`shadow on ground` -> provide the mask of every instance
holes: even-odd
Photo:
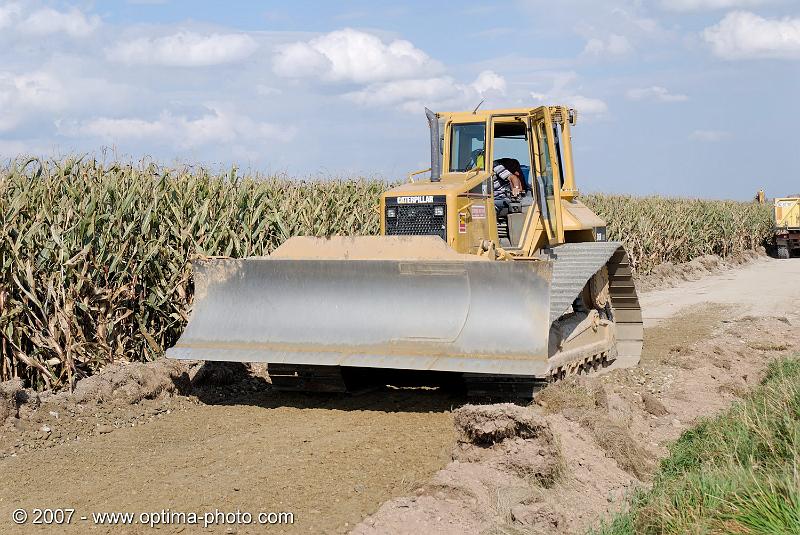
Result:
[[[290,392],[274,390],[265,373],[241,363],[204,362],[191,379],[191,393],[206,405],[250,405],[265,408],[292,407],[302,409],[311,409],[315,408],[348,411],[419,412],[448,412],[457,407],[467,404],[470,400],[450,384],[448,388],[432,386],[401,386],[373,385],[353,393]]]

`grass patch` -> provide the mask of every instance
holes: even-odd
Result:
[[[592,533],[605,535],[702,533],[707,534],[738,533],[744,534],[779,533],[800,533],[800,357],[784,357],[771,362],[761,384],[725,413],[704,421],[686,432],[670,447],[670,456],[663,460],[652,488],[648,491],[640,491],[631,498],[629,511],[614,517]]]

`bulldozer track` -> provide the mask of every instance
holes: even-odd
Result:
[[[572,302],[592,275],[605,265],[608,271],[611,317],[616,325],[616,341],[613,351],[603,351],[575,360],[551,370],[550,377],[556,379],[576,373],[583,373],[612,365],[616,367],[630,367],[638,364],[643,344],[643,328],[642,315],[629,258],[623,246],[614,242],[596,243],[587,242],[561,245],[555,248],[556,254],[553,279],[553,292],[551,296],[551,321],[555,321],[567,311]]]
[[[629,259],[623,247],[610,245],[613,252],[605,264],[608,270],[612,318],[616,326],[616,344],[608,351],[600,351],[553,368],[547,378],[499,375],[463,374],[467,395],[473,397],[530,399],[540,390],[549,384],[572,376],[593,373],[609,367],[629,367],[637,364],[641,355],[643,339],[643,326],[640,306],[634,283]],[[554,270],[554,282],[557,274],[566,275],[565,279],[575,281],[581,267],[593,266],[599,253],[596,249],[587,255],[587,244],[569,244],[568,248],[560,250],[560,260],[577,257],[584,259],[579,264],[573,263],[565,270]],[[578,292],[570,294],[569,286],[563,283],[558,287],[559,292],[555,294],[555,302],[551,301],[551,317],[555,316],[556,320],[568,309]]]
[[[593,275],[605,266],[608,271],[610,305],[610,315],[616,326],[616,343],[612,348],[581,356],[551,369],[547,377],[493,374],[457,373],[441,374],[437,377],[451,377],[450,386],[456,381],[469,397],[531,399],[536,392],[550,383],[571,376],[592,373],[608,367],[629,367],[637,364],[642,351],[643,331],[642,316],[629,259],[623,247],[613,242],[567,244],[554,248],[552,256],[554,262],[553,289],[551,296],[551,321],[555,321],[570,309],[571,305]],[[354,393],[367,389],[388,378],[385,371],[346,367],[279,364],[269,364],[268,369],[275,389],[283,391],[309,391],[333,393]]]

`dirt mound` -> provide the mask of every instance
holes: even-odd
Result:
[[[108,433],[115,429],[138,425],[160,417],[181,406],[191,405],[185,398],[172,403],[173,395],[190,391],[190,383],[186,365],[179,361],[162,359],[146,363],[120,363],[108,365],[98,373],[77,382],[74,392],[63,390],[58,392],[23,389],[20,381],[2,383],[0,387],[0,416],[7,413],[5,433],[0,434],[0,456],[55,446],[91,435]]]
[[[454,411],[453,416],[458,438],[452,459],[462,462],[481,463],[502,470],[509,470],[518,476],[532,479],[544,487],[552,486],[561,472],[562,464],[560,448],[546,419],[529,408],[507,403],[491,405],[466,405]]]
[[[750,250],[738,255],[723,258],[717,255],[704,255],[684,263],[676,264],[665,262],[654,267],[650,273],[636,278],[637,289],[641,292],[656,289],[662,289],[675,286],[682,282],[696,280],[715,272],[736,267],[753,261],[766,255],[766,251],[762,246],[755,250]]]
[[[8,420],[6,419],[18,417],[19,406],[21,401],[21,397],[24,391],[21,380],[18,378],[8,381],[0,382],[0,427]]]
[[[562,474],[564,464],[560,445],[547,420],[534,408],[508,404],[466,405],[452,412],[457,435],[457,442],[453,452],[453,461],[435,476],[430,483],[416,489],[415,496],[386,502],[377,513],[355,528],[354,533],[407,533],[432,532],[448,534],[481,532],[493,526],[518,524],[532,527],[541,526],[550,529],[563,523],[563,518],[550,504],[542,502],[543,489],[552,487]]]
[[[103,402],[120,400],[130,404],[137,403],[145,399],[155,399],[159,396],[187,390],[189,385],[187,370],[181,362],[168,359],[161,359],[152,362],[144,363],[110,364],[101,372],[78,382],[74,391],[70,396],[76,403]]]
[[[466,405],[453,412],[454,424],[459,435],[460,442],[480,446],[491,446],[509,438],[533,439],[543,433],[549,433],[549,440],[552,441],[552,435],[547,427],[547,423],[527,409],[523,407],[509,403],[490,405]]]
[[[575,377],[554,384],[541,391],[536,400],[549,414],[561,413],[564,417],[581,425],[591,433],[592,437],[610,458],[614,459],[622,469],[641,479],[645,479],[655,467],[653,455],[639,445],[628,431],[629,418],[610,412],[608,395],[602,383],[587,377]]]
[[[666,408],[653,394],[647,393],[643,393],[641,397],[642,397],[643,404],[645,409],[648,413],[657,417],[666,415],[670,412]]]
[[[193,403],[185,398],[174,399],[174,394],[187,393],[190,387],[186,366],[178,361],[162,359],[146,363],[118,363],[107,366],[95,375],[78,381],[74,391],[42,392],[21,388],[21,382],[6,382],[0,389],[0,415],[7,413],[5,432],[0,434],[0,457],[54,446],[80,440],[88,436],[108,433],[116,429],[136,426],[159,418],[175,410],[182,410]]]
[[[201,402],[220,403],[264,389],[267,383],[265,370],[239,363],[221,363],[160,359],[145,363],[118,363],[109,365],[94,375],[77,382],[74,392],[63,390],[58,392],[23,389],[20,380],[0,383],[0,427],[6,421],[5,433],[0,434],[0,455],[46,448],[92,435],[107,433],[120,428],[137,426],[160,418],[176,410],[184,410]]]
[[[550,413],[565,412],[571,414],[576,421],[584,412],[592,412],[598,409],[607,409],[608,405],[607,393],[602,385],[587,381],[585,377],[571,377],[549,386],[536,395],[536,403]]]

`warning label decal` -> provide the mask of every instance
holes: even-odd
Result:
[[[486,219],[486,206],[481,204],[477,204],[472,206],[471,207],[471,215],[473,219]]]

